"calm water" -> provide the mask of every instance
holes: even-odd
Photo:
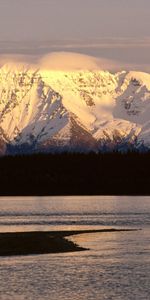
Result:
[[[0,258],[0,300],[18,300],[16,299],[40,300],[48,299],[53,300],[125,300],[150,300],[150,197],[100,197],[51,197],[45,198],[41,197],[21,198],[0,198],[0,232],[42,230],[100,229],[103,228],[136,228],[142,230],[131,232],[94,233],[75,236],[70,238],[81,246],[91,249],[88,251],[73,253],[6,257]]]

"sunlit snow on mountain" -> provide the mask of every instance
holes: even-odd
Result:
[[[1,67],[0,72],[0,148],[1,154],[23,152],[48,151],[87,151],[135,149],[146,149],[150,147],[150,74],[135,72],[125,72],[112,73],[105,71],[83,71],[79,70],[71,71],[65,71],[31,68],[11,64]]]

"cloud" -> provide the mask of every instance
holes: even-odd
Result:
[[[129,71],[131,70],[140,71],[150,72],[150,68],[149,64],[132,63],[128,63],[120,61],[113,60],[99,57],[99,58],[82,54],[70,52],[52,52],[47,55],[43,56],[39,61],[38,64],[39,68],[43,69],[52,70],[74,71],[77,70],[105,70],[115,72],[124,70]]]
[[[35,57],[34,56],[26,55],[16,54],[13,54],[9,55],[0,55],[0,67],[5,66],[3,65],[7,66],[6,65],[12,68],[23,68],[21,67],[30,68],[36,68],[37,66],[35,61]]]
[[[77,53],[67,52],[53,52],[49,54],[44,56],[39,62],[40,68],[44,69],[59,70],[71,71],[72,70],[100,70],[98,69],[105,70],[112,70],[118,68],[118,64],[115,62],[111,60],[101,58],[97,58],[90,56]]]
[[[104,38],[98,39],[72,40],[55,41],[43,43],[43,45],[39,46],[39,49],[46,49],[46,48],[52,51],[54,51],[51,49],[59,49],[60,51],[64,51],[68,49],[95,49],[115,49],[122,48],[120,49],[140,48],[150,48],[150,37],[138,39],[136,38],[121,38],[117,37],[119,38]]]
[[[72,71],[83,70],[105,70],[113,72],[124,70],[130,70],[150,72],[150,64],[134,63],[127,63],[99,57],[99,58],[92,56],[71,52],[52,52],[44,56],[32,55],[23,55],[19,54],[5,55],[0,55],[0,67],[7,65],[9,69],[19,70],[23,68],[23,69],[27,69],[31,68],[35,70],[39,69],[46,70]]]
[[[150,48],[150,37],[141,38],[129,37],[122,37],[113,38],[115,37],[109,38],[111,37],[107,38],[103,38],[81,39],[57,40],[43,41],[42,43],[36,42],[28,42],[24,43],[19,42],[15,43],[5,42],[0,42],[0,51],[9,51],[13,50],[14,52],[19,51],[16,53],[23,53],[28,52],[29,54],[33,54],[33,52],[48,51],[46,52],[57,51],[65,51],[71,49],[77,51],[74,49],[82,49],[92,48],[101,49],[106,48],[111,49],[126,48],[130,49],[131,48]],[[57,50],[54,49],[59,49]]]

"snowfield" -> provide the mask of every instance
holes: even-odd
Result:
[[[66,72],[60,71],[36,70],[25,67],[12,66],[3,66],[0,70],[0,133],[1,139],[0,146],[2,154],[6,152],[7,144],[9,149],[21,149],[24,153],[27,147],[31,147],[33,151],[47,151],[65,149],[77,151],[88,151],[92,150],[97,151],[101,149],[118,149],[133,148],[140,149],[141,147],[150,148],[150,74],[138,72],[127,72],[125,71],[114,74],[104,71],[70,71]]]

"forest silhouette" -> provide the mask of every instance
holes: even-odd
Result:
[[[114,152],[112,153],[90,153],[86,154],[72,153],[50,154],[17,155],[15,156],[4,156],[0,158],[0,195],[84,195],[150,195],[150,152],[144,153],[133,152],[123,153]]]

